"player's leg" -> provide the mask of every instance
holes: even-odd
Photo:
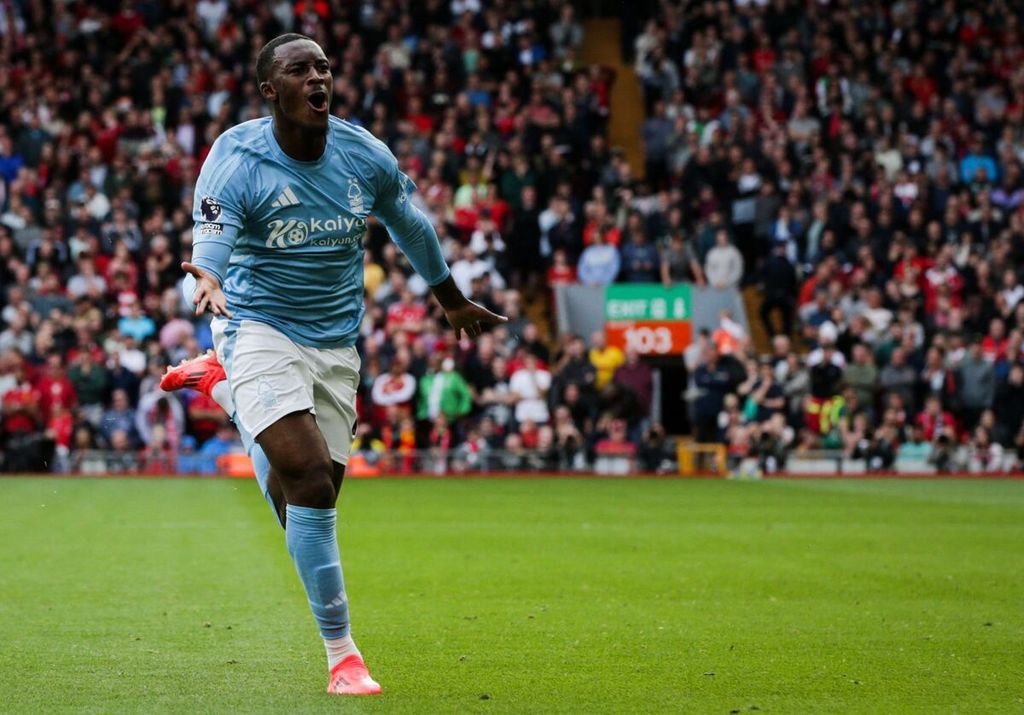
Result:
[[[332,351],[316,351],[298,346],[270,327],[246,322],[238,329],[234,349],[225,351],[239,421],[254,435],[269,464],[267,487],[271,497],[276,484],[280,489],[279,503],[285,503],[284,523],[288,548],[307,594],[307,599],[325,642],[331,674],[329,692],[347,694],[377,693],[381,687],[371,679],[351,638],[348,607],[337,540],[335,506],[339,468],[334,464],[347,462],[350,435],[337,436],[340,423],[349,426],[354,420],[354,387],[351,416],[345,423],[328,420],[329,433],[320,425],[321,400],[317,398],[322,371],[315,358]],[[329,446],[325,438],[342,444]]]
[[[258,443],[254,443],[248,452],[252,460],[257,481],[262,493],[278,520],[281,527],[286,529],[286,501],[279,477],[275,473],[263,449]]]
[[[326,509],[334,507],[337,494],[333,482],[334,470],[327,445],[311,410],[304,410],[281,417],[261,432],[256,438],[271,466],[271,471],[277,478],[286,501],[290,504],[305,507]]]
[[[345,465],[334,461],[333,466],[334,468],[332,478],[332,483],[335,489],[336,495],[340,497],[340,490],[343,482],[345,471]]]
[[[311,412],[290,414],[277,421],[257,437],[272,466],[286,502],[286,539],[289,551],[306,591],[309,604],[324,640],[331,676],[328,691],[345,694],[372,694],[380,692],[380,686],[371,678],[351,636],[348,605],[337,539],[335,502],[345,467],[331,461],[330,452]]]
[[[312,372],[316,423],[327,445],[333,465],[332,483],[336,496],[340,493],[356,424],[355,397],[359,379],[359,356],[354,348],[323,350],[299,348],[303,355],[303,362]],[[344,692],[363,677],[368,678],[361,657],[352,656],[359,653],[350,637],[337,639],[324,638],[330,662],[339,663],[332,668],[330,692]]]

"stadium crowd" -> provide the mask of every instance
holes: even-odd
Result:
[[[734,282],[759,286],[763,300],[759,317],[774,340],[770,354],[757,356],[748,341],[702,336],[687,355],[693,374],[691,397],[698,439],[726,442],[733,462],[756,458],[763,469],[779,469],[792,450],[832,449],[882,472],[901,462],[945,470],[1000,471],[1024,464],[1024,285],[1020,284],[1024,248],[1024,45],[1020,34],[1024,7],[1010,2],[794,2],[766,0],[730,3],[663,3],[631,43],[648,113],[642,132],[647,151],[646,178],[658,205],[673,206],[694,263],[721,264],[710,255],[724,246],[732,252]]]
[[[334,114],[362,124],[388,143],[419,188],[413,199],[434,222],[457,283],[466,294],[512,318],[476,343],[456,341],[422,283],[378,225],[366,237],[366,317],[359,347],[363,360],[356,456],[370,465],[385,451],[402,455],[391,468],[413,470],[419,449],[459,467],[575,468],[602,454],[636,456],[639,470],[664,469],[671,459],[665,434],[651,419],[652,370],[641,358],[606,345],[603,336],[551,335],[527,317],[527,304],[558,282],[693,282],[727,289],[759,284],[773,352],[758,357],[745,332],[729,318],[686,351],[692,386],[685,396],[698,440],[727,443],[732,460],[759,459],[763,469],[780,469],[793,449],[836,448],[881,470],[903,457],[948,468],[1009,468],[1024,449],[1024,303],[1018,268],[1024,253],[1024,68],[1019,8],[1007,3],[800,3],[788,0],[656,4],[623,39],[643,85],[646,118],[639,130],[647,156],[642,172],[606,141],[613,77],[607,69],[578,62],[583,26],[570,5],[553,0],[344,2],[337,0],[114,2],[14,1],[0,7],[0,279],[4,292],[0,363],[5,470],[85,469],[92,450],[105,449],[106,471],[217,471],[217,458],[238,449],[237,436],[213,400],[196,393],[163,394],[157,386],[165,367],[211,346],[208,322],[191,314],[180,298],[178,262],[190,254],[193,182],[215,137],[235,123],[265,114],[252,75],[255,54],[265,41],[289,29],[317,39],[334,63]]]

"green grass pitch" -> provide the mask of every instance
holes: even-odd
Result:
[[[342,553],[358,643],[386,693],[375,700],[328,697],[323,652],[280,533],[253,483],[234,480],[86,480],[0,479],[0,712],[410,712],[930,713],[1024,711],[1024,481],[783,480],[758,482],[568,479],[351,481],[342,492],[340,523]]]

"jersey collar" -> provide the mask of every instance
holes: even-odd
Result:
[[[283,163],[296,167],[307,169],[320,167],[326,163],[332,151],[334,141],[333,122],[329,119],[324,153],[317,159],[313,161],[302,161],[294,159],[285,153],[278,143],[273,131],[273,122],[271,118],[266,124],[263,131],[268,145],[274,157]]]

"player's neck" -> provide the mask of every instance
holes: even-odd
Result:
[[[320,159],[326,149],[327,137],[326,131],[312,130],[287,122],[275,117],[273,124],[273,130],[275,138],[282,151],[289,157],[298,161],[315,161]]]

